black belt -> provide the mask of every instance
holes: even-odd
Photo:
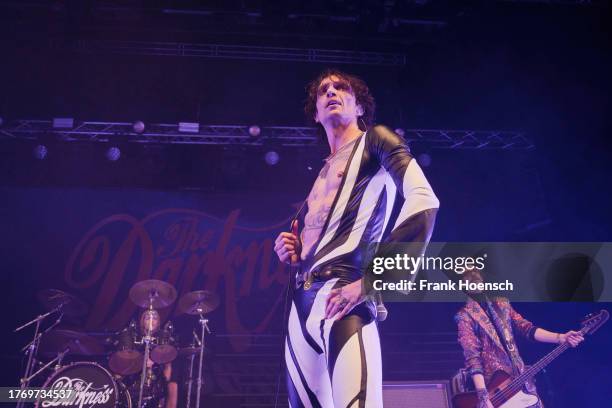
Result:
[[[332,268],[325,268],[323,269],[316,269],[310,273],[310,271],[300,272],[296,274],[296,288],[303,284],[304,284],[304,289],[308,290],[314,281],[326,281],[332,278],[336,277],[333,272]]]

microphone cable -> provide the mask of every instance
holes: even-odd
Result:
[[[277,377],[274,408],[277,408],[280,389],[280,382],[282,373],[285,344],[285,340],[288,334],[288,316],[289,312],[288,307],[290,291],[296,274],[298,266],[296,265],[291,265],[291,270],[288,282],[285,291],[285,296],[283,308],[283,318],[282,323],[283,325],[281,339],[281,350],[279,362],[277,370]],[[290,231],[297,220],[305,206],[307,202],[306,198],[290,222]]]

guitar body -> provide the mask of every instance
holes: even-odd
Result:
[[[537,396],[527,393],[523,390],[520,390],[508,398],[504,398],[504,401],[499,403],[493,402],[494,407],[499,408],[526,408],[535,405],[539,400]],[[487,387],[490,399],[492,399],[496,393],[502,390],[512,381],[512,377],[502,371],[496,371],[493,375]],[[453,397],[453,404],[455,408],[477,408],[478,404],[478,398],[476,392],[459,393]]]

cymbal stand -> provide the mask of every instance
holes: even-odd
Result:
[[[199,363],[198,372],[197,393],[196,408],[200,407],[201,396],[202,380],[203,356],[204,352],[205,338],[205,332],[211,333],[208,324],[208,319],[204,318],[204,310],[201,304],[197,309],[199,316],[199,322],[202,328],[200,340],[200,344]]]
[[[142,402],[143,398],[144,386],[146,378],[147,370],[147,364],[149,359],[150,349],[150,344],[153,339],[152,334],[153,329],[151,320],[149,320],[149,326],[145,328],[145,332],[142,341],[145,345],[145,350],[142,369],[140,386],[139,391],[139,398],[137,408],[142,408]],[[148,310],[154,310],[153,305],[153,301],[155,297],[160,296],[156,290],[152,290],[149,294],[149,305]]]
[[[25,380],[28,382],[30,381],[39,374],[52,365],[57,361],[59,365],[60,364],[65,355],[70,351],[70,347],[66,347],[62,352],[58,353],[58,355],[43,366],[29,377]]]
[[[34,319],[15,329],[14,332],[18,332],[34,323],[36,324],[33,340],[22,350],[28,355],[28,359],[23,377],[20,380],[20,390],[23,391],[28,387],[30,379],[34,377],[31,374],[34,368],[35,359],[42,334],[47,332],[40,334],[40,327],[42,320],[54,313],[61,310],[65,303],[62,303],[52,310],[44,314],[38,316]],[[21,399],[17,404],[17,408],[24,407],[24,403]],[[57,320],[61,320],[61,317]]]
[[[190,362],[189,369],[189,373],[187,389],[186,404],[186,408],[191,408],[191,400],[193,381],[193,368],[194,364],[195,354],[191,354],[189,357]],[[193,335],[195,342],[192,343],[194,346],[201,343],[194,329]]]
[[[31,346],[33,342],[38,341],[43,336],[54,328],[61,323],[64,314],[62,311],[60,315],[56,320],[55,322],[43,331],[39,333],[38,334],[33,340],[21,349],[22,353],[23,352]]]

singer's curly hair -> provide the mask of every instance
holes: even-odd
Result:
[[[364,123],[367,128],[372,126],[374,120],[375,108],[375,102],[365,82],[360,78],[336,69],[327,69],[322,72],[306,86],[307,97],[304,106],[304,111],[308,120],[315,125],[314,117],[317,111],[316,103],[317,101],[317,92],[320,84],[324,79],[333,75],[345,80],[350,84],[351,90],[356,99],[356,103],[363,108],[363,114],[357,122],[360,129],[364,131],[368,129],[363,129]],[[317,124],[322,135],[326,135],[321,124]]]

